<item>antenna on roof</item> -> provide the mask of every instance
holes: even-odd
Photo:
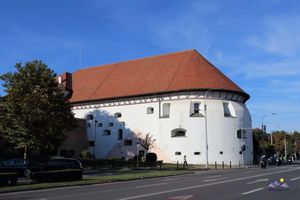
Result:
[[[81,66],[82,64],[82,50],[80,48],[79,55],[79,67],[78,65],[79,69],[83,66]]]

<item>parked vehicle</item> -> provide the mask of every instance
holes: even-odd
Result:
[[[63,170],[66,169],[78,169],[82,170],[82,166],[81,162],[76,159],[66,158],[52,158],[42,161],[38,161],[19,159],[11,159],[3,162],[0,166],[0,172],[17,172],[20,177],[25,176],[29,177],[30,176],[32,172],[43,171]]]
[[[82,169],[82,165],[80,161],[76,159],[68,158],[52,158],[47,161],[47,162],[42,164],[42,167],[41,167],[43,171],[61,170],[66,169]]]
[[[30,171],[35,171],[39,170],[39,162],[26,160],[22,159],[8,159],[10,160],[3,161],[0,166],[0,172],[14,172],[18,173],[19,176],[27,176]]]
[[[279,166],[282,164],[282,159],[278,157],[277,159],[276,157],[276,165]]]

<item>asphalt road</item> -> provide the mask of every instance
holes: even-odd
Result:
[[[281,200],[285,199],[290,200],[300,200],[300,165],[289,165],[291,166],[272,167],[265,169],[252,168],[248,169],[218,170],[198,171],[193,174],[141,180],[84,186],[80,186],[64,188],[42,190],[0,194],[0,200],[130,200],[141,199],[152,200],[156,199],[163,200],[189,199],[194,200],[217,200],[246,199]],[[267,187],[271,184],[274,188]]]

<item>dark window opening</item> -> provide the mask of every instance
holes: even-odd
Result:
[[[201,152],[194,152],[194,155],[201,155]]]
[[[124,130],[120,129],[118,131],[118,140],[122,140],[123,138],[123,131]]]
[[[154,108],[152,107],[148,107],[147,110],[147,114],[153,114],[154,112]]]
[[[93,120],[93,115],[87,115],[87,120]]]
[[[192,102],[191,105],[190,113],[190,117],[204,117],[204,116],[200,111],[200,103],[198,102]]]
[[[223,155],[223,151],[218,152],[222,155]]]
[[[102,123],[98,123],[97,125],[98,127],[102,127],[104,125]]]
[[[181,152],[175,152],[175,155],[181,155]]]
[[[113,123],[109,123],[108,126],[111,126],[109,127],[113,126]]]
[[[125,139],[124,141],[124,145],[127,146],[133,145],[132,144],[132,140],[130,139]]]
[[[87,123],[87,126],[88,128],[92,126],[91,125],[90,123]]]
[[[182,137],[186,136],[186,129],[180,128],[175,128],[177,129],[173,129],[171,132],[171,137]]]
[[[117,113],[115,113],[114,116],[116,118],[121,118],[122,116],[123,115],[119,112]]]
[[[89,146],[94,147],[95,145],[95,141],[89,141]]]
[[[111,135],[111,131],[109,130],[104,130],[103,133],[104,136],[108,136]]]
[[[246,130],[243,130],[243,133],[241,129],[240,128],[237,132],[237,138],[242,139],[240,138],[246,139]]]

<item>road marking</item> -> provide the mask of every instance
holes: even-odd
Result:
[[[241,193],[244,195],[252,193],[263,190],[265,188],[257,188],[259,189],[255,189],[247,192]]]
[[[180,196],[170,197],[169,200],[186,200],[190,199],[195,195],[186,195],[184,196]]]
[[[173,190],[168,190],[157,192],[145,194],[128,197],[122,198],[117,200],[128,200],[142,198],[146,197],[159,195],[169,193],[181,191],[193,189],[204,187],[221,184],[226,183],[234,182],[238,181],[245,180],[253,178],[265,176],[269,175],[276,174],[298,170],[300,169],[300,167],[299,167],[292,169],[288,170],[284,170],[275,172],[271,172],[262,174],[239,178],[227,180],[222,181],[218,182],[209,183],[198,185],[183,188],[171,189]]]
[[[247,184],[251,184],[259,182],[265,182],[269,180],[270,179],[258,179],[258,180],[246,183]]]
[[[290,180],[292,181],[300,179],[300,177],[297,177],[292,179]]]
[[[134,188],[143,188],[155,186],[161,185],[165,185],[167,183],[158,183],[154,184],[150,184],[146,185],[137,186]]]
[[[170,178],[162,180],[163,181],[171,181],[178,180],[178,178]]]
[[[203,178],[206,179],[207,179],[219,177],[224,176],[222,175],[213,175],[215,176],[210,176]]]
[[[209,179],[201,181],[202,182],[210,182],[217,181],[222,179],[226,179],[229,177],[219,177],[221,178]]]

